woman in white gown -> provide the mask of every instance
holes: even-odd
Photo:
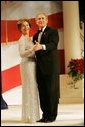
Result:
[[[25,19],[22,19],[17,22],[18,31],[19,30],[22,34],[22,35],[19,40],[19,52],[22,59],[20,65],[21,76],[22,82],[22,121],[27,122],[35,122],[40,119],[39,110],[39,103],[38,92],[36,80],[36,74],[35,67],[36,69],[35,56],[34,47],[35,47],[32,41],[30,40],[32,40],[29,36],[29,31],[31,26],[29,20]]]

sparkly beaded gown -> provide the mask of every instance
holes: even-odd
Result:
[[[35,53],[33,52],[28,51],[28,53],[24,52],[29,49],[33,46],[33,45],[32,41],[23,35],[22,35],[20,39],[19,40],[19,52],[22,59],[21,58],[20,69],[21,74],[22,86],[22,121],[27,122],[35,122],[40,119],[39,110],[39,101],[38,90],[36,80],[36,73],[35,69],[36,69],[35,57]]]

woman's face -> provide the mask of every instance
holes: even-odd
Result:
[[[22,34],[26,35],[26,33],[27,35],[30,29],[29,23],[25,21],[24,21],[21,26],[21,30]]]

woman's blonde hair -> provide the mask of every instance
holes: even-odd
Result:
[[[31,29],[31,24],[29,20],[30,19],[20,19],[19,21],[18,19],[17,26],[18,29],[21,33],[21,27],[23,23],[24,22],[28,22],[28,23]]]

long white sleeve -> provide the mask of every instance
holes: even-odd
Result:
[[[24,39],[20,39],[19,42],[19,52],[21,57],[30,57],[34,55],[35,53],[30,49],[33,47],[28,47],[26,44]],[[29,43],[31,42],[26,42]]]

